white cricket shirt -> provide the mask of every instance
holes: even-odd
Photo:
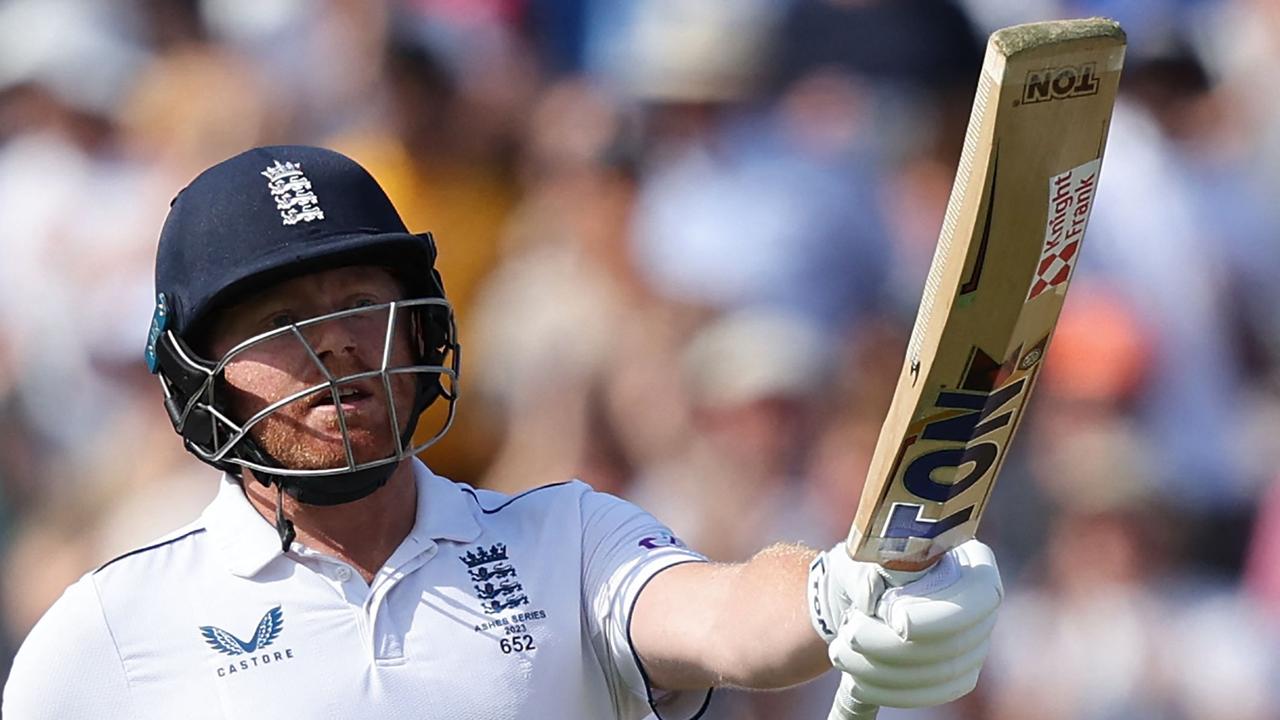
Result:
[[[628,625],[635,600],[647,581],[667,567],[704,558],[682,546],[665,526],[635,506],[575,481],[508,496],[447,481],[414,460],[418,499],[415,527],[368,586],[351,566],[297,544],[283,554],[275,530],[249,503],[235,479],[224,477],[218,495],[194,524],[104,565],[73,584],[33,629],[17,655],[4,693],[3,716],[8,720],[91,718],[217,718],[514,720],[535,718],[632,719],[654,712],[665,720],[697,717],[705,708],[710,692],[662,693],[651,689],[630,645]]]

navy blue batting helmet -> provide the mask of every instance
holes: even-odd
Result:
[[[432,235],[410,233],[384,191],[364,168],[339,152],[307,146],[276,146],[251,149],[216,165],[197,176],[173,201],[159,239],[155,278],[157,301],[145,354],[149,369],[160,377],[170,418],[190,451],[205,462],[238,474],[241,468],[252,468],[255,477],[311,504],[335,504],[363,497],[383,485],[398,461],[440,438],[453,418],[459,351],[451,312],[435,265],[436,251]],[[248,437],[248,429],[219,404],[222,367],[228,359],[202,357],[202,337],[218,310],[285,280],[321,270],[354,265],[380,265],[391,269],[415,300],[392,304],[388,311],[411,317],[418,336],[418,365],[397,372],[422,371],[408,432],[401,435],[396,454],[374,463],[350,463],[327,473],[291,473]],[[438,396],[449,401],[448,419],[431,440],[419,447],[409,447],[417,417]],[[340,379],[329,378],[329,389],[336,393]]]
[[[207,169],[175,197],[160,236],[156,261],[155,290],[167,298],[170,328],[187,338],[220,306],[289,277],[348,264],[380,264],[408,270],[403,278],[418,285],[412,290],[444,296],[434,265],[437,250],[430,234],[411,234],[381,187],[363,167],[344,155],[327,149],[303,146],[277,146],[252,149]]]

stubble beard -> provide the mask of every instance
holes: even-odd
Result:
[[[392,430],[389,408],[383,389],[376,392],[377,407],[366,412],[348,413],[346,417],[347,428],[345,438],[335,413],[321,417],[302,399],[289,404],[268,415],[250,429],[249,436],[283,468],[293,470],[342,470],[350,467],[345,445],[349,442],[356,465],[395,457],[397,450],[397,439]],[[413,392],[410,376],[401,375],[391,378],[396,399],[395,405],[400,434],[404,433],[410,420]]]

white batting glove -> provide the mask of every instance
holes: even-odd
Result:
[[[831,663],[847,675],[841,681],[857,702],[894,707],[921,707],[953,701],[973,690],[988,650],[990,636],[1004,591],[991,548],[976,540],[971,540],[948,552],[928,572],[908,574],[890,573],[874,564],[852,560],[842,543],[819,555],[810,567],[808,591],[810,615],[815,629],[828,643]],[[906,583],[892,588],[890,575]]]

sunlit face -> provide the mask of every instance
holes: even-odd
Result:
[[[317,362],[317,358],[334,378],[380,369],[388,331],[388,311],[381,308],[296,329],[314,352],[314,357],[293,331],[237,352],[224,368],[225,387],[230,393],[227,404],[236,421],[242,423],[269,405],[327,380]],[[248,338],[312,318],[350,308],[370,307],[402,299],[404,292],[399,282],[384,268],[361,266],[324,271],[291,279],[220,312],[210,336],[210,353],[217,359]],[[338,409],[330,389],[326,387],[281,406],[252,427],[249,435],[270,455],[289,469],[332,469],[346,467],[347,459]],[[395,455],[397,435],[404,432],[410,420],[416,375],[392,374],[390,401],[380,375],[339,383],[340,405],[356,463],[367,462]],[[414,364],[411,321],[403,311],[393,331],[389,368]],[[398,427],[394,432],[389,408],[393,400]]]

